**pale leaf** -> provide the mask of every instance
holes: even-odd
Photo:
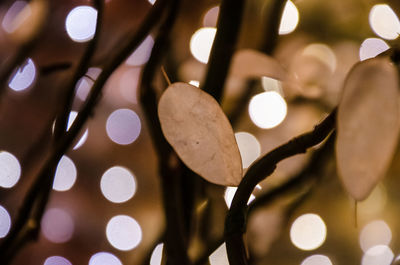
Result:
[[[207,180],[213,183],[223,185],[236,186],[240,183],[242,176],[242,165],[239,150],[237,146],[232,128],[227,118],[214,98],[197,87],[184,83],[174,83],[168,87],[160,99],[158,107],[158,113],[163,133],[167,140],[171,145],[185,164],[195,172]]]
[[[345,83],[343,95],[338,111],[338,131],[336,147],[336,155],[339,174],[346,190],[356,200],[362,200],[366,198],[385,174],[390,164],[396,148],[399,130],[398,85],[397,70],[387,58],[374,58],[357,64],[350,73]]]
[[[276,59],[258,51],[249,49],[244,49],[236,52],[233,58],[232,65],[230,71],[230,75],[241,78],[249,78],[253,77],[257,78],[265,76],[282,81],[286,79],[287,74],[285,70],[281,65]]]

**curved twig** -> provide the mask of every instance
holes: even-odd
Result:
[[[247,211],[247,202],[256,185],[275,170],[277,163],[284,159],[294,155],[306,152],[307,148],[311,147],[318,144],[326,138],[335,127],[336,113],[336,108],[325,120],[315,127],[313,131],[301,135],[273,150],[254,163],[248,170],[241,182],[236,192],[232,202],[231,207],[226,218],[225,227],[225,237],[229,261],[231,265],[241,265],[248,264],[246,252],[243,240],[243,233],[245,232]]]

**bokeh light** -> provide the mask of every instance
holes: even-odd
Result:
[[[190,42],[190,50],[193,56],[199,61],[203,63],[207,63],[208,62],[211,50],[216,33],[216,28],[210,27],[203,27],[196,31],[192,36]]]
[[[372,58],[385,51],[389,49],[390,47],[386,42],[381,39],[377,38],[366,38],[362,43],[360,47],[359,54],[360,60],[362,61],[367,59]]]
[[[21,172],[21,168],[20,164],[18,160],[14,155],[10,153],[5,151],[1,151],[0,154],[0,187],[7,188],[12,188],[17,183],[20,178]]]
[[[112,141],[118,144],[123,145],[127,145],[133,143],[137,139],[140,134],[141,130],[141,122],[137,114],[133,111],[129,109],[118,109],[111,114],[108,118],[106,124],[106,130],[107,134]]]
[[[299,13],[297,8],[294,3],[290,0],[288,0],[285,5],[280,24],[279,30],[279,34],[282,35],[288,34],[294,31],[296,28],[298,24],[299,20]]]
[[[215,27],[217,26],[217,22],[219,13],[219,6],[215,6],[211,8],[210,8],[206,13],[203,18],[203,26],[206,27]]]
[[[83,101],[86,99],[92,87],[94,82],[100,74],[102,70],[101,68],[94,67],[90,67],[92,68],[89,68],[85,76],[84,76],[77,82],[76,87],[76,94],[79,99]]]
[[[227,187],[225,191],[224,197],[227,207],[230,208],[232,201],[237,190],[237,187]],[[252,193],[249,199],[247,204],[250,204],[255,198],[255,197]]]
[[[210,255],[209,259],[210,265],[229,265],[229,262],[227,254],[226,245],[224,242],[220,247],[219,247]]]
[[[239,132],[235,134],[236,141],[240,152],[243,168],[247,168],[260,156],[261,152],[261,146],[259,142],[255,136],[249,133],[245,132]]]
[[[162,260],[163,248],[164,244],[163,243],[159,243],[154,249],[151,255],[150,264],[151,265],[161,265]]]
[[[316,249],[322,245],[325,241],[327,232],[325,223],[324,222],[319,215],[310,213],[302,215],[295,220],[292,225],[290,231],[290,238],[293,244],[298,248],[302,250],[312,250]]]
[[[86,142],[88,135],[88,130],[87,128],[79,140],[75,145],[73,148],[73,150],[75,150],[79,148]],[[69,115],[68,121],[67,124],[67,131],[69,130],[72,125],[78,114],[76,111],[71,111]]]
[[[254,124],[261,128],[265,129],[269,129],[277,126],[283,121],[286,116],[287,112],[287,106],[285,101],[279,93],[272,91],[268,91],[255,95],[251,100],[249,106],[249,113],[250,117]]]
[[[89,265],[122,265],[121,261],[114,255],[110,253],[106,252],[100,252],[95,254],[90,258],[89,263]]]
[[[11,33],[13,32],[22,24],[23,20],[17,19],[16,20],[17,17],[21,12],[25,8],[29,8],[28,2],[24,1],[15,1],[7,11],[7,12],[4,16],[2,22],[2,27],[6,32]]]
[[[373,6],[370,12],[369,17],[369,22],[372,29],[377,35],[385,39],[392,40],[397,38],[400,32],[400,23],[399,19],[389,5],[385,4],[378,4]]]
[[[46,259],[43,265],[72,265],[72,263],[70,261],[63,257],[59,256],[51,256]]]
[[[120,203],[125,202],[132,198],[136,191],[136,182],[133,174],[127,169],[119,166],[115,166],[107,170],[102,176],[100,186],[101,186],[101,190],[104,196],[110,201],[116,203]]]
[[[274,91],[280,94],[284,93],[283,92],[282,85],[281,81],[269,77],[263,76],[261,79],[261,83],[264,90],[267,91]]]
[[[152,48],[153,48],[154,42],[153,38],[149,35],[143,41],[134,52],[130,55],[126,61],[127,66],[128,65],[135,66],[140,66],[144,64],[149,60]]]
[[[77,171],[74,163],[68,156],[64,155],[60,160],[57,167],[53,184],[53,189],[59,191],[66,191],[72,188],[76,180],[77,175]]]
[[[55,208],[51,208],[46,211],[42,219],[41,224],[41,231],[44,236],[50,241],[54,243],[62,243],[66,242],[70,240],[73,234],[74,230],[74,222],[71,216],[65,211],[61,209]]]
[[[314,43],[309,45],[305,48],[304,49],[302,53],[303,56],[309,56],[314,58],[318,60],[330,68],[330,69],[333,73],[336,69],[337,62],[335,53],[333,51],[328,45],[320,43]]]
[[[332,263],[330,259],[327,256],[323,255],[313,255],[308,257],[302,261],[301,265],[332,265]]]
[[[36,79],[36,67],[32,59],[28,58],[15,72],[9,83],[9,87],[13,90],[18,92],[21,91],[27,90],[27,89],[32,87]]]
[[[188,84],[198,87],[200,86],[200,82],[196,80],[192,80],[188,82],[190,83]]]
[[[391,241],[392,237],[392,233],[390,228],[387,224],[387,223],[382,220],[375,220],[365,225],[361,231],[359,241],[360,241],[360,245],[363,251],[365,252],[372,247],[376,245],[388,245]]]
[[[71,10],[67,16],[65,24],[66,30],[69,36],[73,41],[78,42],[85,42],[91,40],[94,36],[96,27],[97,19],[97,10],[90,6],[78,6]]]
[[[129,216],[123,215],[119,215],[113,217],[108,223],[106,229],[106,235],[109,242],[113,247],[119,250],[126,251],[131,250],[138,246],[142,239],[142,231],[140,226],[136,220]]]
[[[11,220],[10,216],[8,212],[4,207],[0,205],[0,238],[1,238],[5,237],[8,233],[11,227]]]
[[[392,251],[388,246],[384,245],[378,245],[372,247],[365,252],[362,258],[362,260],[361,265],[390,265],[394,259],[394,255]]]
[[[156,0],[148,0],[149,3],[153,5],[155,4]]]

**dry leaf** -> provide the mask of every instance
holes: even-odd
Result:
[[[276,79],[281,81],[286,79],[286,72],[285,70],[276,59],[258,51],[253,50],[249,49],[246,49],[237,51],[233,58],[232,65],[230,71],[230,75],[241,78],[245,78],[266,76],[272,78]]]
[[[158,109],[158,113],[163,133],[178,155],[187,166],[195,172],[207,180],[213,183],[223,185],[236,186],[240,183],[242,176],[242,165],[239,150],[237,146],[232,128],[227,118],[219,105],[214,98],[197,87],[184,83],[174,83],[168,87],[160,99]]]
[[[366,198],[385,174],[389,166],[395,151],[399,130],[398,87],[398,81],[396,67],[386,58],[374,58],[357,64],[350,73],[344,87],[343,97],[338,110],[338,131],[336,147],[336,155],[339,174],[344,185],[349,194],[356,200],[362,200]]]

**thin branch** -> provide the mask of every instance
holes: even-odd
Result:
[[[248,170],[241,182],[236,192],[232,202],[231,207],[226,218],[225,227],[225,236],[227,249],[229,260],[231,265],[241,265],[248,264],[246,251],[243,239],[243,234],[246,228],[247,202],[252,192],[257,184],[275,171],[277,163],[284,159],[301,153],[305,153],[307,149],[322,142],[335,127],[336,113],[336,108],[325,120],[315,127],[313,131],[301,135],[273,150],[254,163]]]
[[[236,43],[239,35],[245,4],[245,0],[223,0],[220,7],[220,11],[217,26],[217,30],[210,56],[208,66],[206,77],[202,89],[210,94],[219,102],[223,95],[223,88],[228,72],[232,56],[234,52]]]
[[[34,36],[32,36],[19,46],[18,51],[5,61],[5,64],[0,71],[0,100],[5,90],[7,85],[7,81],[8,81],[11,75],[16,69],[19,66],[26,60],[29,54],[35,47],[45,26],[45,23],[42,23]],[[49,6],[49,0],[41,0],[45,3],[43,4]],[[46,16],[48,16],[50,12],[46,11]],[[47,18],[43,18],[43,21],[47,21]]]
[[[62,103],[60,106],[56,119],[54,130],[54,139],[56,140],[60,138],[65,132],[67,128],[68,121],[68,117],[71,110],[72,105],[75,94],[75,87],[80,78],[85,75],[87,71],[98,44],[103,14],[104,4],[103,0],[94,0],[94,6],[97,11],[97,21],[94,35],[93,39],[89,42],[81,59],[72,77],[67,81],[64,89],[62,90],[65,94],[61,93],[61,99]]]
[[[177,156],[165,139],[162,133],[157,113],[157,96],[153,84],[155,74],[159,68],[160,61],[168,48],[170,34],[176,19],[180,3],[180,0],[172,0],[169,9],[168,14],[158,33],[150,58],[143,72],[142,80],[141,84],[140,97],[152,138],[159,157],[159,171],[161,179],[163,201],[164,203],[164,213],[166,217],[166,228],[164,246],[166,253],[166,264],[178,264],[182,265],[189,264],[189,259],[187,255],[187,241],[184,232],[184,223],[182,209],[181,191],[179,183],[182,177],[183,169]]]

